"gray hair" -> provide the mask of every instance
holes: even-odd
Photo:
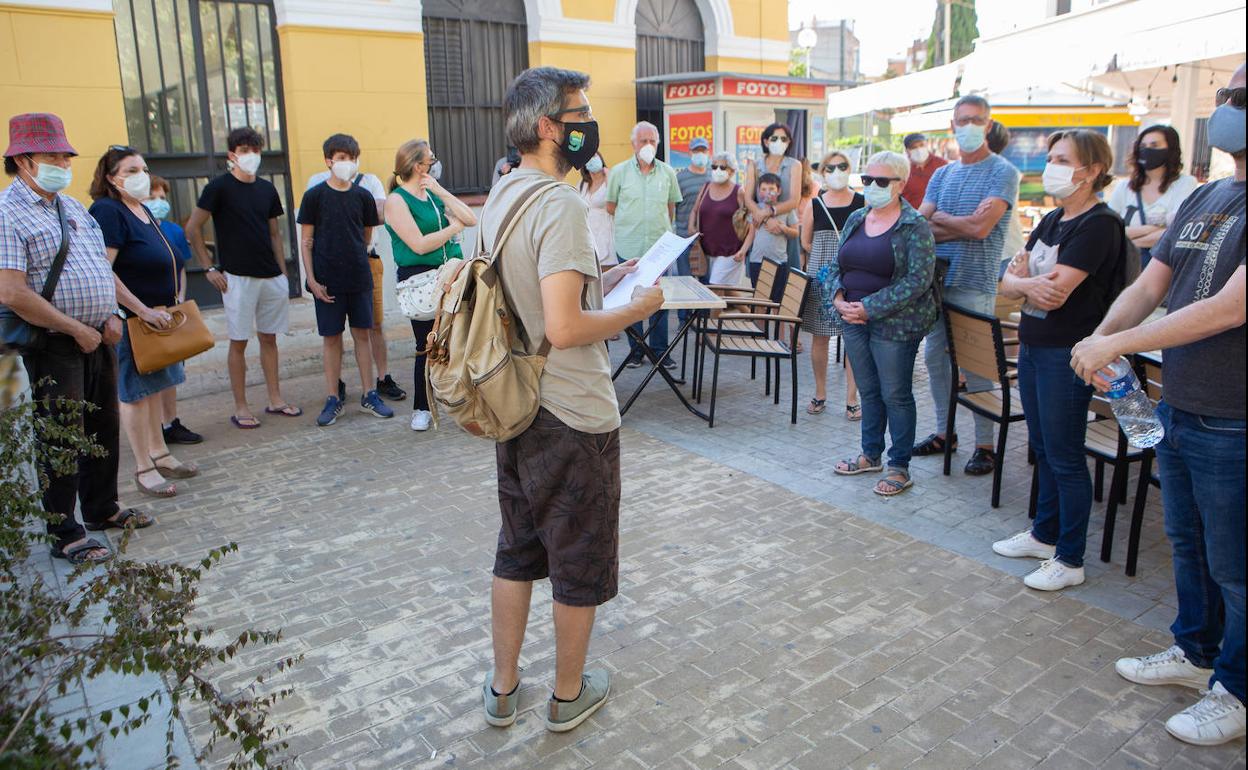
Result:
[[[737,170],[737,163],[735,155],[727,152],[720,152],[713,155],[711,161],[712,164],[720,162],[725,162],[733,171]]]
[[[635,141],[640,130],[645,129],[650,129],[654,131],[657,137],[662,135],[658,128],[654,124],[647,121],[639,121],[632,129],[630,133],[630,142]]]
[[[959,98],[954,106],[953,112],[956,113],[961,106],[968,105],[975,107],[983,111],[986,116],[991,114],[991,108],[989,102],[984,97],[974,94],[967,94]]]
[[[890,151],[881,151],[871,156],[868,160],[865,168],[875,164],[885,165],[889,168],[893,175],[900,179],[900,184],[905,185],[910,174],[910,162],[904,155]]]
[[[566,97],[569,93],[589,88],[590,76],[577,71],[548,67],[529,68],[519,74],[508,88],[503,101],[505,120],[504,130],[507,143],[522,153],[530,153],[536,150],[540,143],[537,129],[541,117],[557,114],[564,106]]]

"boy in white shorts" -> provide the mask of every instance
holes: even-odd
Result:
[[[186,226],[188,239],[200,265],[208,270],[208,281],[222,293],[230,342],[228,366],[235,407],[229,421],[240,429],[252,429],[261,425],[246,403],[246,346],[254,332],[260,343],[260,358],[268,393],[267,414],[296,417],[303,411],[284,400],[279,389],[277,335],[288,330],[289,288],[282,235],[277,221],[284,211],[274,184],[257,176],[264,138],[252,128],[239,128],[231,132],[227,141],[230,171],[207,183]],[[212,217],[220,268],[214,266],[203,237],[202,226]]]

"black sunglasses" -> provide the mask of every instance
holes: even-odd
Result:
[[[133,154],[137,154],[138,151],[127,145],[113,144],[115,145],[110,145],[109,150],[115,152],[121,152]]]
[[[767,139],[769,143],[773,141],[779,141],[788,144],[791,140],[787,136],[783,135],[773,135]]]
[[[1215,98],[1215,105],[1220,106],[1229,102],[1231,106],[1240,109],[1245,109],[1246,103],[1246,90],[1243,86],[1232,88],[1221,88],[1216,91]]]
[[[899,177],[892,177],[861,175],[861,179],[864,185],[867,186],[874,184],[880,188],[884,188],[888,187],[890,183],[894,182],[901,181]]]
[[[731,167],[726,164],[717,165],[713,164],[709,167],[713,170],[732,170]]]
[[[824,164],[823,169],[824,170],[834,169],[842,171],[848,171],[850,166],[848,162],[841,162],[837,163]]]

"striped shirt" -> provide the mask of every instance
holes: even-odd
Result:
[[[66,315],[93,328],[101,328],[117,308],[113,271],[106,255],[105,244],[98,223],[76,199],[60,193],[59,198],[66,215],[70,240],[69,250],[52,299],[52,305]],[[55,204],[37,194],[19,177],[0,193],[0,269],[25,272],[29,289],[37,293],[41,292],[61,243],[61,227]]]
[[[1020,173],[1009,161],[990,153],[984,160],[971,164],[957,162],[942,166],[935,171],[927,187],[924,202],[932,202],[938,210],[954,216],[970,216],[987,198],[1000,198],[1008,204],[1006,210],[985,239],[959,239],[936,244],[936,258],[947,262],[949,266],[945,281],[946,286],[995,295],[998,279],[999,265],[1010,220],[1015,214],[1013,207],[1018,195]]]

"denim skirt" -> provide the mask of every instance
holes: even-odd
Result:
[[[140,374],[136,368],[130,343],[128,325],[123,323],[123,335],[116,348],[118,367],[118,396],[121,403],[134,403],[169,388],[183,383],[185,379],[183,362],[179,362],[149,374]]]

